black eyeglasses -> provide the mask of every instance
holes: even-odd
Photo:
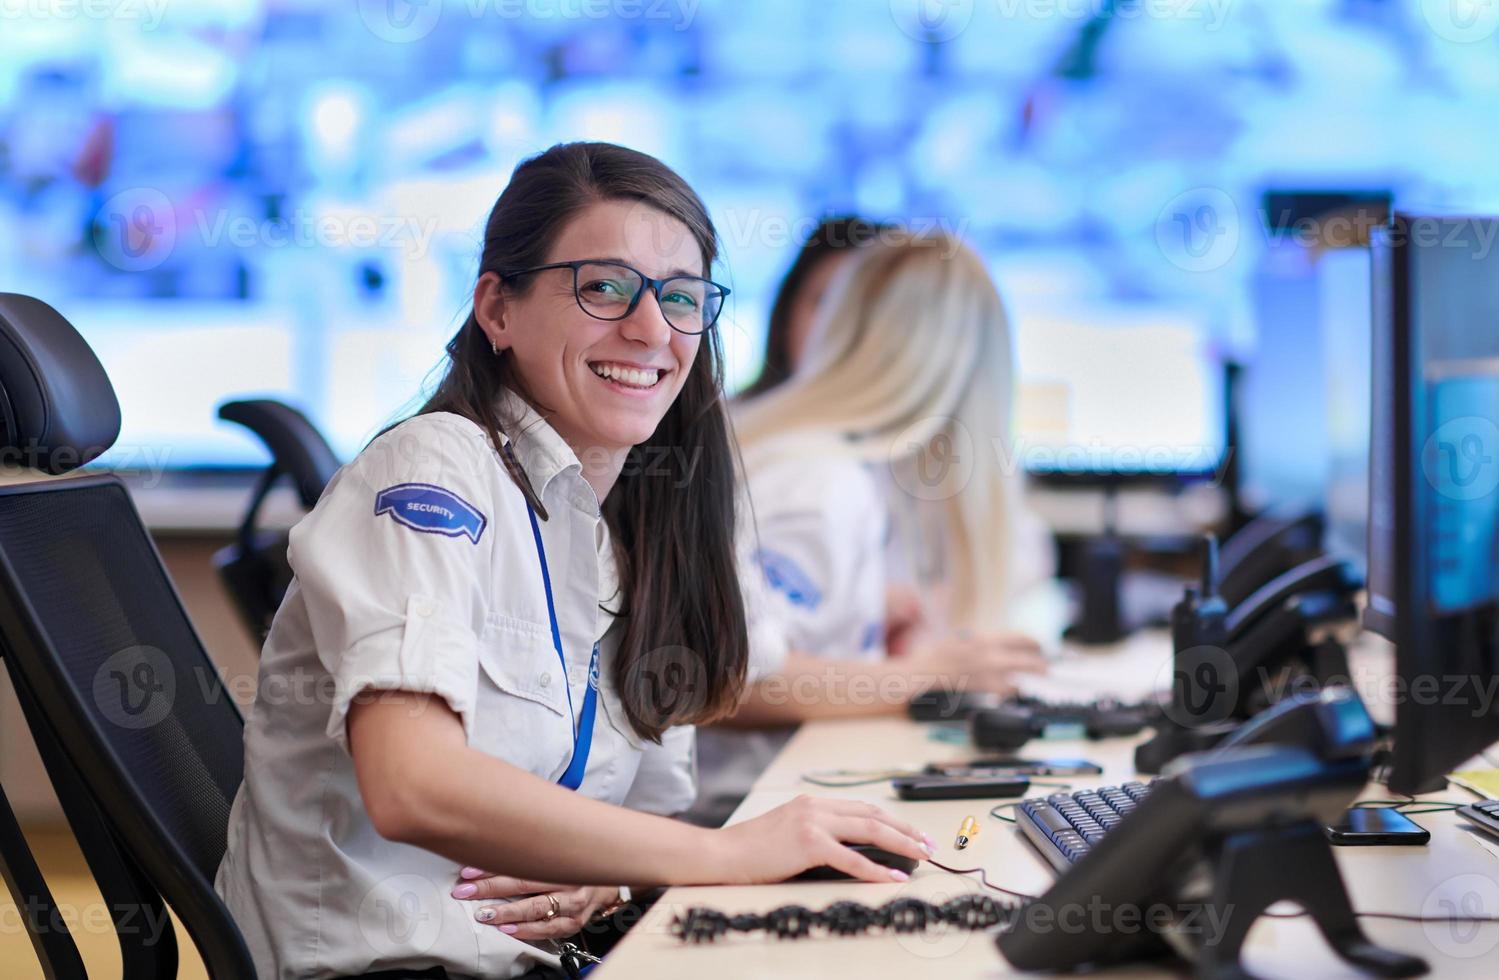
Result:
[[[698,335],[713,327],[721,313],[724,299],[730,291],[725,287],[701,277],[683,276],[654,279],[625,264],[598,260],[580,260],[499,272],[501,279],[506,280],[546,270],[569,269],[573,271],[575,299],[584,312],[598,319],[610,321],[624,319],[634,312],[646,288],[653,292],[665,319],[672,328],[683,334]]]

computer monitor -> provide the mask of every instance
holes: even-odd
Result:
[[[1499,740],[1499,707],[1492,702],[1499,671],[1499,247],[1499,218],[1436,217],[1398,213],[1374,244],[1374,458],[1385,457],[1371,468],[1371,579],[1390,585],[1374,602],[1392,614],[1398,679],[1394,751],[1388,785],[1394,792],[1411,793],[1432,788],[1447,772]],[[1377,525],[1384,514],[1390,515],[1388,535]]]
[[[1261,211],[1267,238],[1248,282],[1255,332],[1254,348],[1245,351],[1244,376],[1235,393],[1240,502],[1251,513],[1292,513],[1314,508],[1325,511],[1328,521],[1328,550],[1363,567],[1367,474],[1369,321],[1369,240],[1371,229],[1388,222],[1391,192],[1377,189],[1296,190],[1271,187],[1261,194]]]
[[[1226,445],[1223,367],[1212,346],[1209,325],[1200,312],[1186,306],[1122,301],[1016,301],[1011,312],[1016,325],[1018,378],[1015,448],[1028,472],[1050,480],[1072,478],[1137,479],[1212,476],[1221,466]]]

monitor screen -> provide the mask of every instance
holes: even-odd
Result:
[[[1383,241],[1376,244],[1374,404],[1389,407],[1376,412],[1372,442],[1377,463],[1371,470],[1371,582],[1379,582],[1378,601],[1392,614],[1399,680],[1393,765],[1388,786],[1396,792],[1417,792],[1434,785],[1447,772],[1499,739],[1499,714],[1492,702],[1493,681],[1499,674],[1499,383],[1499,250],[1494,249],[1499,218],[1397,216]],[[1378,523],[1384,514],[1393,516],[1387,529]]]
[[[1415,187],[1439,201],[1499,194],[1485,141],[1493,113],[1485,62],[1381,4],[1298,4],[1245,0],[1221,26],[1199,5],[1170,17],[1138,15],[1137,5],[1099,3],[1089,16],[1038,16],[1013,3],[948,3],[942,36],[912,3],[700,0],[620,4],[462,2],[326,4],[238,1],[133,5],[129,17],[77,17],[38,2],[0,25],[0,226],[27,232],[0,236],[0,289],[42,297],[99,342],[105,367],[119,385],[127,446],[165,445],[171,468],[263,463],[262,451],[242,432],[213,418],[219,402],[260,393],[289,395],[347,456],[418,396],[472,295],[485,216],[518,161],[559,141],[603,138],[652,153],[682,174],[707,203],[723,243],[720,273],[733,291],[721,325],[731,390],[757,376],[771,301],[802,237],[828,214],[853,213],[959,235],[994,264],[1025,271],[1001,284],[1021,331],[1021,431],[1044,470],[1061,449],[1123,469],[1168,470],[1216,459],[1221,439],[1218,379],[1207,352],[1251,346],[1250,282],[1271,237],[1296,234],[1327,195],[1260,199],[1265,187]],[[1121,365],[1154,386],[1149,400],[1124,399],[1111,376]],[[1027,291],[1084,309],[1027,312],[1019,299]]]
[[[1037,473],[1203,474],[1219,467],[1225,444],[1223,366],[1208,345],[1210,334],[1200,316],[1184,308],[1152,304],[1059,302],[1026,304],[1012,310],[1017,340],[1018,375],[1015,449],[1029,471]]]

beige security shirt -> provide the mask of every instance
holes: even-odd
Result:
[[[441,856],[379,837],[361,801],[344,727],[352,699],[381,688],[435,693],[461,718],[470,746],[552,781],[566,769],[574,749],[573,709],[581,715],[591,649],[600,640],[599,704],[582,793],[612,803],[663,814],[684,811],[694,797],[693,730],[672,728],[658,745],[640,740],[627,722],[611,670],[619,641],[609,609],[618,609],[616,565],[599,505],[574,453],[547,423],[508,394],[504,418],[521,418],[512,450],[551,516],[540,523],[567,665],[564,673],[552,642],[545,592],[527,506],[480,426],[455,414],[437,413],[414,417],[381,436],[335,476],[313,511],[292,530],[289,557],[296,575],[263,649],[257,698],[247,721],[245,778],[231,813],[227,851],[215,884],[242,930],[262,978],[322,978],[404,967],[442,966],[459,977],[509,977],[556,959],[550,948],[520,941],[474,919],[478,903],[451,898],[461,866]]]

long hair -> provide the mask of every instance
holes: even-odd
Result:
[[[748,655],[746,620],[735,559],[735,457],[722,397],[722,350],[716,330],[708,330],[679,393],[650,438],[635,448],[631,460],[647,459],[647,466],[627,464],[602,505],[620,571],[622,605],[615,612],[626,624],[612,676],[632,726],[643,737],[657,741],[668,726],[708,722],[731,711],[742,691]],[[595,202],[618,200],[644,203],[683,223],[700,248],[705,276],[718,254],[717,234],[701,200],[679,175],[651,156],[608,143],[563,143],[520,163],[489,214],[478,274],[546,264],[549,251],[568,219]],[[498,451],[502,432],[519,420],[498,418],[501,391],[514,391],[545,417],[549,412],[526,392],[507,350],[496,356],[472,311],[447,345],[448,365],[432,396],[415,414],[452,411],[481,425]],[[501,462],[542,519],[547,513],[523,472],[508,453],[499,453]],[[533,277],[512,277],[505,286],[524,295]]]
[[[889,469],[892,485],[909,500],[910,510],[940,528],[944,586],[953,627],[988,630],[1003,624],[1007,594],[1013,481],[1004,464],[1014,458],[1009,449],[1012,400],[1012,353],[1008,318],[993,281],[978,255],[948,235],[888,235],[861,250],[854,267],[838,277],[813,329],[804,361],[783,386],[743,405],[736,414],[736,428],[748,473],[785,453],[842,452]],[[891,509],[899,510],[908,501],[897,499]]]
[[[765,394],[788,380],[792,372],[789,342],[792,310],[798,295],[815,269],[824,262],[873,241],[892,227],[855,216],[835,216],[822,220],[802,244],[795,259],[780,284],[770,312],[761,370],[756,379],[738,393],[743,400]]]

